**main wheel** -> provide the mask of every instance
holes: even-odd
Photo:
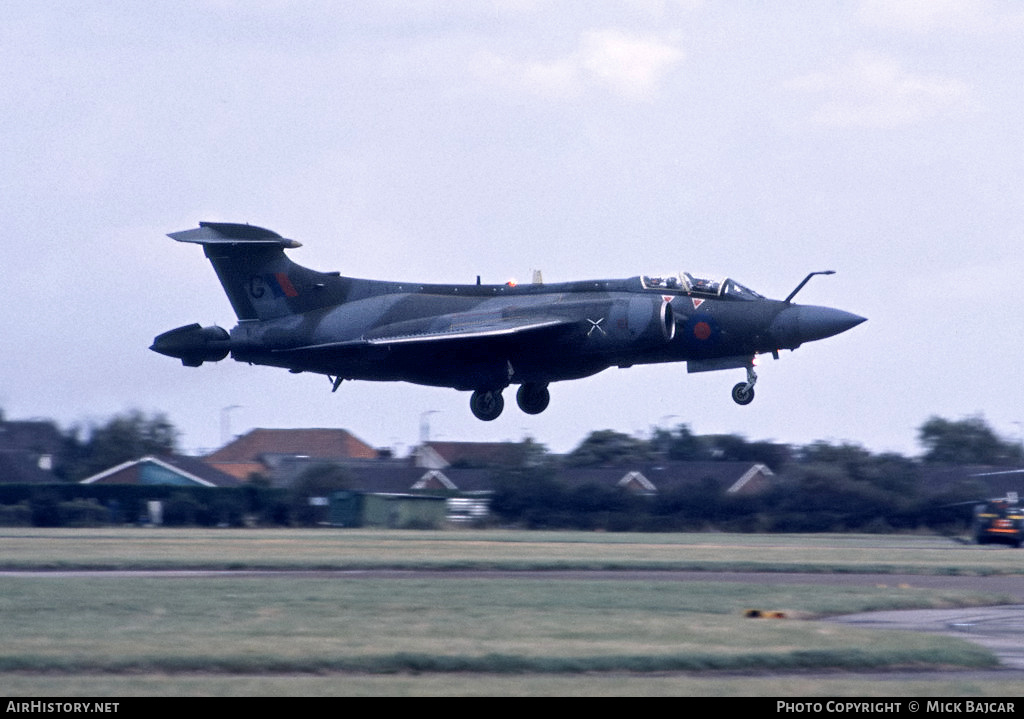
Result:
[[[740,405],[749,405],[753,400],[755,395],[753,387],[747,384],[742,382],[735,385],[732,390],[732,397],[735,402]]]
[[[548,407],[550,400],[550,394],[547,385],[526,383],[522,385],[517,392],[516,399],[519,406],[522,411],[528,414],[535,415],[541,413]]]
[[[485,421],[491,421],[497,418],[502,413],[504,406],[504,400],[500,391],[478,391],[473,392],[470,403],[470,407],[473,414],[479,419]]]

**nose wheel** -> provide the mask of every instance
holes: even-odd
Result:
[[[470,404],[471,412],[479,419],[485,421],[491,421],[497,418],[502,413],[504,406],[504,400],[500,391],[485,391],[477,390],[472,393]]]
[[[732,390],[732,399],[738,404],[744,406],[750,404],[755,398],[754,386],[757,380],[757,376],[752,367],[747,367],[747,382],[742,382],[735,385]]]

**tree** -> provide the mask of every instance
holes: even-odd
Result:
[[[648,461],[651,457],[651,446],[644,440],[612,430],[593,431],[582,443],[567,456],[566,461],[571,466],[605,466]]]
[[[765,441],[751,442],[741,435],[730,434],[706,435],[700,438],[707,448],[708,453],[712,459],[727,461],[760,462],[777,471],[790,460],[791,451],[788,445]]]
[[[148,455],[168,455],[176,453],[179,432],[164,414],[158,413],[148,416],[140,410],[132,410],[124,414],[117,415],[100,425],[93,425],[86,429],[75,427],[65,436],[65,477],[71,480],[79,480],[122,463]]]
[[[981,416],[975,416],[956,421],[933,416],[918,429],[919,440],[926,450],[922,460],[929,463],[1002,465],[1022,462],[1022,450],[1021,445],[1001,439]]]
[[[475,452],[469,455],[460,457],[452,461],[452,467],[459,468],[499,468],[540,466],[546,464],[549,460],[547,448],[530,437],[526,437],[521,442],[513,442],[495,443],[488,447],[486,454]]]
[[[790,460],[791,451],[788,445],[765,441],[751,442],[741,435],[733,434],[701,435],[694,434],[687,424],[681,424],[673,431],[658,428],[654,431],[650,444],[652,451],[669,460],[684,461],[706,461],[710,460],[756,462],[764,463],[776,472]]]
[[[669,460],[696,461],[709,459],[710,456],[702,437],[695,435],[687,424],[681,424],[673,431],[666,430],[659,427],[655,430],[650,443],[653,449]]]

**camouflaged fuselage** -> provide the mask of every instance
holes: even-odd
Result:
[[[342,380],[402,381],[474,391],[474,413],[487,420],[501,412],[477,408],[478,396],[493,399],[509,384],[524,385],[519,402],[527,413],[544,411],[548,383],[590,376],[607,368],[666,362],[687,362],[689,371],[747,368],[748,382],[734,388],[734,399],[745,405],[752,397],[754,355],[799,347],[802,343],[838,334],[864,321],[861,317],[830,308],[792,304],[791,300],[811,275],[785,301],[767,299],[731,280],[714,281],[695,278],[688,274],[533,285],[427,284],[356,279],[312,270],[293,263],[283,251],[299,244],[263,228],[223,223],[201,223],[199,228],[170,235],[176,240],[202,244],[240,321],[229,333],[218,327],[183,326],[157,336],[151,349],[193,366],[231,356],[237,361],[328,375],[336,388]]]

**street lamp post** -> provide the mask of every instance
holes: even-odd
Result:
[[[230,421],[230,412],[243,407],[240,405],[231,405],[221,409],[220,420],[221,442],[221,446],[225,445],[232,439]]]
[[[429,410],[421,413],[420,418],[420,444],[423,445],[430,441],[430,427],[429,416],[440,412],[437,410]]]

